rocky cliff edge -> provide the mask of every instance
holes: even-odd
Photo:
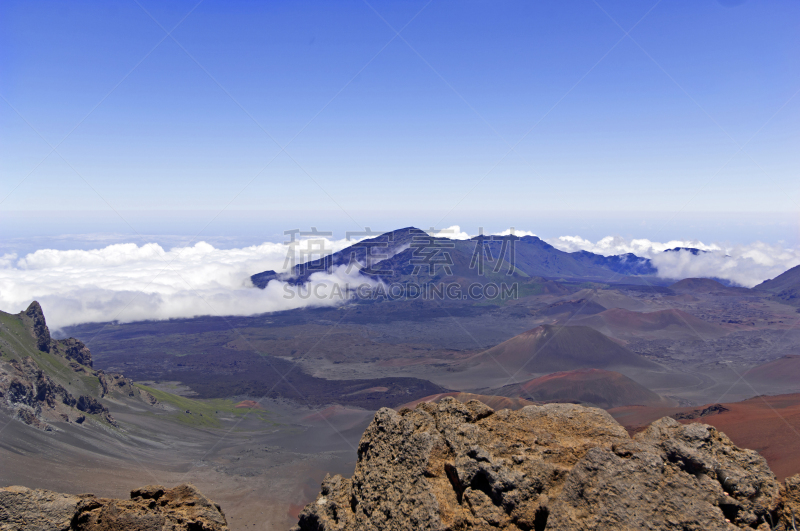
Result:
[[[670,418],[660,419],[632,438],[603,410],[568,404],[528,406],[516,411],[494,411],[478,401],[462,403],[448,397],[438,404],[422,403],[413,410],[380,409],[359,443],[357,467],[352,478],[326,476],[317,499],[302,511],[294,531],[393,530],[556,530],[591,531],[629,529],[702,531],[748,529],[789,531],[800,512],[800,475],[792,476],[781,486],[758,452],[737,448],[724,434],[705,424],[683,425]]]

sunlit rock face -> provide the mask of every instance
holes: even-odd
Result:
[[[655,422],[633,438],[603,410],[568,404],[551,404],[496,412],[478,401],[462,403],[447,397],[438,404],[422,403],[413,410],[380,409],[360,441],[357,466],[353,478],[325,477],[319,497],[302,511],[294,531],[496,529],[511,530],[612,530],[625,529],[682,530],[791,529],[792,504],[797,505],[799,476],[792,477],[782,487],[758,452],[737,448],[726,436],[710,426],[699,424],[683,425],[668,417]]]

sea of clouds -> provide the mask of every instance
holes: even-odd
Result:
[[[64,250],[42,249],[23,256],[8,254],[0,256],[0,309],[9,312],[22,311],[33,299],[42,303],[50,328],[57,329],[79,323],[193,317],[203,315],[248,315],[303,307],[341,304],[342,298],[306,296],[287,297],[286,284],[273,280],[265,290],[255,289],[249,279],[250,275],[267,270],[285,271],[287,267],[287,245],[271,243],[233,249],[218,249],[203,241],[190,246],[165,249],[154,243],[139,246],[131,243],[110,245],[96,250]],[[800,250],[757,242],[747,245],[729,247],[695,241],[654,242],[649,240],[608,237],[594,243],[574,235],[545,240],[556,248],[569,252],[585,250],[604,255],[631,253],[652,259],[660,277],[676,279],[692,277],[717,277],[749,288],[800,263]],[[346,293],[346,288],[373,282],[360,275],[355,268],[342,267],[326,273],[315,273],[311,279],[311,294],[315,285],[338,286]],[[354,241],[326,239],[323,248],[328,252],[335,252],[351,245]],[[438,234],[452,238],[465,239],[471,236],[454,225]],[[662,252],[675,247],[692,247],[708,251],[697,255],[686,252]],[[519,236],[534,234],[524,231],[514,231]]]

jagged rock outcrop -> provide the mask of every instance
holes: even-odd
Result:
[[[33,301],[25,311],[24,314],[30,321],[30,325],[37,342],[37,346],[40,351],[46,352],[50,351],[51,336],[45,320],[41,306],[37,301]]]
[[[63,422],[83,424],[89,415],[94,415],[96,420],[119,427],[108,409],[99,399],[119,399],[138,398],[150,406],[157,406],[158,402],[153,395],[135,386],[132,381],[121,375],[93,369],[91,352],[84,343],[74,338],[59,340],[52,339],[40,304],[34,300],[25,311],[15,315],[5,314],[7,318],[17,319],[27,334],[21,333],[12,327],[6,329],[0,328],[0,408],[8,412],[13,418],[38,429],[46,431],[57,431],[56,423]]]
[[[35,339],[37,347],[41,352],[52,352],[76,363],[87,367],[92,368],[92,358],[89,350],[84,343],[72,337],[61,340],[52,340],[42,308],[37,301],[33,301],[25,311],[19,314]],[[75,370],[81,370],[80,367],[74,367]]]
[[[118,395],[130,397],[134,397],[144,392],[133,385],[131,380],[118,373],[105,373],[99,369],[98,374],[102,390],[101,397]],[[145,398],[145,403],[149,400]]]
[[[65,414],[69,420],[68,410],[76,405],[78,401],[64,387],[57,383],[40,369],[33,359],[29,357],[19,361],[15,360],[10,362],[5,370],[0,370],[0,401],[4,407],[12,411],[16,419],[43,430],[50,431],[54,428],[46,420],[63,419]]]
[[[38,489],[31,489],[16,486],[0,489],[0,531],[117,531],[125,529],[140,531],[225,531],[229,528],[221,508],[203,495],[191,484],[182,484],[170,490],[155,484],[131,491],[131,500],[98,498],[90,494],[76,496]]]
[[[58,340],[56,347],[62,356],[79,364],[87,367],[92,368],[93,364],[91,353],[84,343],[74,338],[71,337],[63,340]]]
[[[56,429],[50,422],[55,421],[75,422],[81,416],[78,412],[96,415],[103,421],[115,426],[116,422],[107,407],[88,394],[76,397],[42,370],[30,356],[21,361],[13,360],[4,367],[0,367],[0,405],[12,412],[14,418],[39,429],[50,431]]]
[[[118,426],[114,418],[112,417],[108,408],[92,397],[87,395],[81,395],[77,400],[77,402],[75,406],[78,410],[88,414],[97,415],[103,420],[114,426]]]
[[[683,425],[670,418],[661,419],[633,438],[603,410],[570,404],[552,404],[495,412],[477,400],[463,404],[447,397],[438,404],[422,403],[414,411],[381,409],[363,435],[358,448],[358,462],[352,479],[326,476],[319,497],[302,511],[294,531],[441,530],[606,530],[629,529],[705,531],[712,530],[759,529],[792,530],[790,512],[800,503],[800,476],[791,477],[782,488],[763,459],[757,452],[737,448],[726,436],[710,426],[699,424]]]

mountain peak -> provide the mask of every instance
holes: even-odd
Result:
[[[50,352],[50,346],[51,338],[41,306],[37,301],[33,301],[23,313],[27,317],[32,321],[32,332],[37,341],[37,348],[43,352]]]
[[[40,304],[36,300],[33,300],[25,311],[26,315],[33,317],[34,314],[39,315],[43,318],[43,311]]]

